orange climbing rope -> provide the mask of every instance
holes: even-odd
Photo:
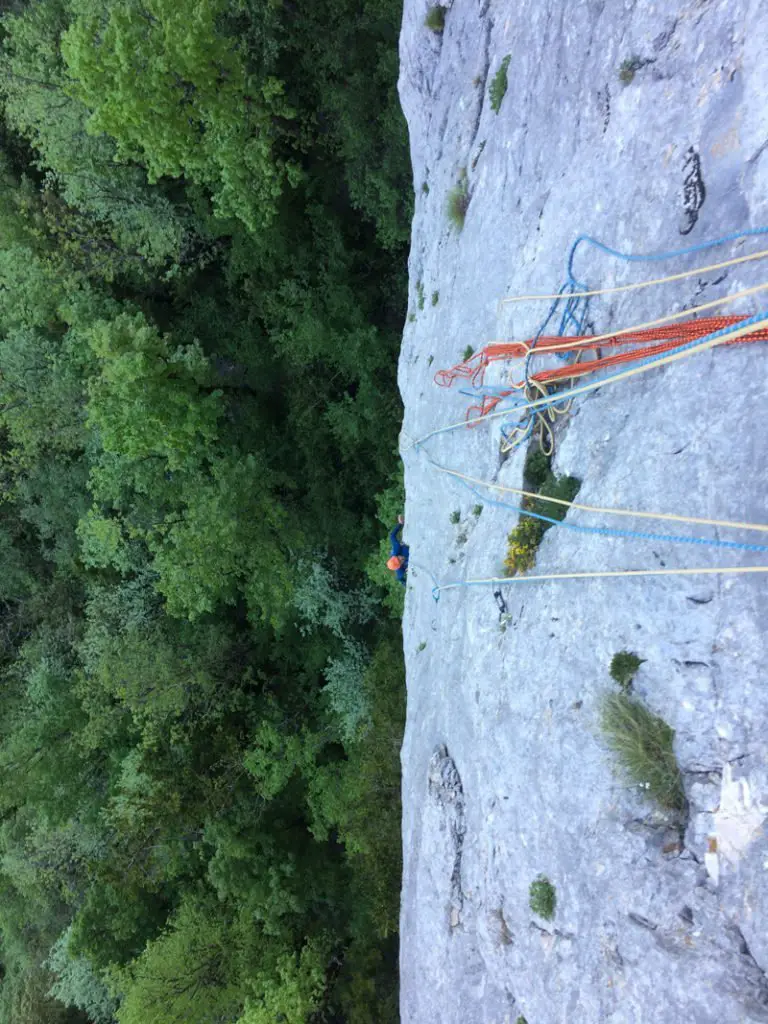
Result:
[[[529,381],[544,386],[572,380],[611,367],[665,353],[704,336],[747,320],[747,315],[724,315],[703,318],[631,331],[623,331],[613,336],[572,336],[541,336],[532,348],[532,339],[525,342],[491,343],[458,365],[435,373],[435,383],[442,387],[449,387],[457,380],[467,380],[474,386],[482,385],[486,369],[491,363],[512,359],[553,353],[575,356],[577,361],[529,375]],[[474,421],[490,413],[501,400],[526,387],[526,381],[522,380],[495,394],[482,397],[480,405],[469,407],[466,419]],[[730,341],[724,339],[724,344],[740,344],[768,339],[768,328],[756,327],[754,331]],[[613,349],[635,345],[624,351],[603,355],[603,349]],[[583,362],[579,361],[589,350],[594,350],[595,358]]]

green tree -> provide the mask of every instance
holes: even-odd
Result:
[[[67,89],[92,111],[85,125],[93,136],[105,132],[116,140],[118,157],[123,161],[137,160],[146,165],[150,180],[183,176],[211,188],[219,216],[236,216],[253,231],[272,220],[284,181],[297,182],[298,169],[274,153],[274,119],[294,116],[282,96],[283,88],[277,78],[258,80],[251,76],[235,39],[221,35],[217,28],[228,5],[222,0],[196,0],[190,9],[168,0],[114,0],[106,5],[84,0],[72,4],[77,15],[63,36],[60,48],[73,82]]]
[[[113,985],[123,994],[117,1020],[122,1024],[143,1024],[150,1020],[160,1024],[182,1021],[189,1024],[207,1024],[211,1021],[233,1019],[243,1005],[244,997],[233,961],[231,940],[221,913],[213,913],[189,898],[181,906],[168,925],[144,950],[127,969],[113,969]]]
[[[190,460],[200,459],[207,446],[217,439],[217,421],[222,416],[221,393],[206,386],[210,378],[209,365],[198,344],[172,349],[171,342],[140,314],[123,313],[113,320],[96,322],[88,332],[89,345],[97,361],[98,372],[89,380],[88,425],[99,433],[100,443],[106,452],[118,454],[132,460],[161,456],[170,471],[184,468]]]
[[[117,1002],[110,994],[106,982],[94,969],[91,963],[85,957],[74,957],[69,954],[68,947],[71,933],[69,927],[57,940],[52,948],[45,965],[55,978],[48,994],[64,1007],[80,1009],[92,1024],[112,1024],[116,1014]]]
[[[71,20],[70,8],[66,0],[45,0],[27,5],[21,13],[4,18],[5,38],[0,63],[0,84],[5,122],[33,145],[36,155],[36,171],[44,173],[46,190],[62,194],[70,212],[52,213],[59,236],[70,234],[71,250],[92,255],[91,240],[86,233],[89,218],[94,227],[101,222],[108,224],[105,247],[114,246],[129,259],[143,278],[161,268],[177,267],[192,232],[187,215],[176,208],[162,190],[151,190],[143,168],[118,164],[116,145],[106,134],[89,135],[85,129],[90,110],[68,92],[72,83],[60,50],[60,41]],[[86,219],[74,218],[72,211],[79,211]]]
[[[290,1024],[304,1024],[317,1011],[321,1008],[326,994],[328,966],[331,961],[331,941],[324,935],[306,941],[299,952],[286,952],[278,957],[271,977],[264,972],[251,983],[258,994],[247,1000],[246,1009],[238,1024],[270,1024],[277,1020]]]

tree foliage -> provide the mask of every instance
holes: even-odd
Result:
[[[171,0],[115,0],[105,5],[83,0],[73,3],[75,17],[61,39],[61,50],[71,83],[66,89],[90,111],[85,128],[94,137],[104,133],[115,141],[118,159],[142,162],[150,182],[183,176],[210,188],[218,214],[238,217],[253,231],[271,220],[285,180],[296,181],[299,168],[279,158],[273,151],[274,120],[291,118],[293,112],[283,97],[283,84],[273,77],[259,78],[250,74],[236,38],[222,34],[218,27],[229,5],[223,0],[197,0],[192,10]]]
[[[106,0],[35,0],[3,14],[0,47],[0,633],[0,1024],[306,1023],[312,1020],[373,1022],[397,1020],[396,929],[399,886],[399,746],[403,723],[403,677],[398,618],[403,599],[381,568],[380,543],[403,502],[395,451],[399,414],[395,364],[403,313],[411,196],[405,132],[396,97],[398,4],[331,0],[299,7],[265,0]]]

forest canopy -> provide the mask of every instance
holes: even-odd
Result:
[[[0,1024],[364,1024],[397,1020],[397,933],[400,874],[399,750],[405,713],[400,621],[402,590],[382,568],[382,538],[403,504],[396,447],[400,410],[394,371],[404,315],[412,191],[406,134],[396,90],[400,4],[377,0],[35,0],[4,3],[0,33],[0,673]]]

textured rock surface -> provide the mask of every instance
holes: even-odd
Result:
[[[467,399],[432,385],[433,372],[496,337],[528,337],[543,308],[530,303],[498,316],[497,301],[506,294],[550,291],[562,282],[567,248],[580,231],[627,251],[648,252],[674,248],[768,222],[768,8],[741,0],[659,4],[548,0],[454,1],[442,37],[424,29],[424,0],[405,0],[400,91],[410,130],[417,202],[410,266],[412,320],[406,325],[399,379],[405,402],[406,532],[413,560],[404,622],[409,714],[403,750],[404,844],[401,968],[403,1022],[558,1024],[694,1021],[699,1024],[768,1020],[768,761],[768,688],[764,626],[768,604],[768,578],[689,577],[536,584],[506,588],[509,618],[504,629],[490,588],[447,591],[435,605],[427,569],[442,581],[498,575],[514,513],[488,505],[475,517],[476,497],[431,467],[410,441],[463,416]],[[556,468],[582,478],[582,502],[766,522],[765,398],[768,349],[765,344],[716,350],[595,392],[578,402],[558,438]],[[644,657],[635,690],[673,726],[692,813],[683,837],[617,777],[599,736],[597,712],[612,655],[626,648]],[[536,565],[542,571],[761,563],[760,555],[582,534],[560,528],[546,534]],[[592,307],[596,331],[636,323],[768,280],[767,261],[600,301]],[[442,435],[425,446],[444,465],[519,487],[523,455],[499,462],[497,432],[489,426]],[[660,267],[634,267],[585,251],[577,271],[595,287],[656,276]],[[528,885],[542,872],[557,888],[557,912],[552,923],[535,918],[528,907]],[[452,230],[445,215],[446,194],[466,167],[471,199],[463,232]],[[487,85],[505,55],[510,53],[509,88],[498,116],[489,107]],[[709,253],[661,265],[666,274],[711,262]],[[623,60],[642,64],[626,87],[618,79]],[[755,241],[718,250],[714,259],[761,247]],[[572,512],[572,522],[618,525]],[[418,283],[428,300],[418,309]]]

